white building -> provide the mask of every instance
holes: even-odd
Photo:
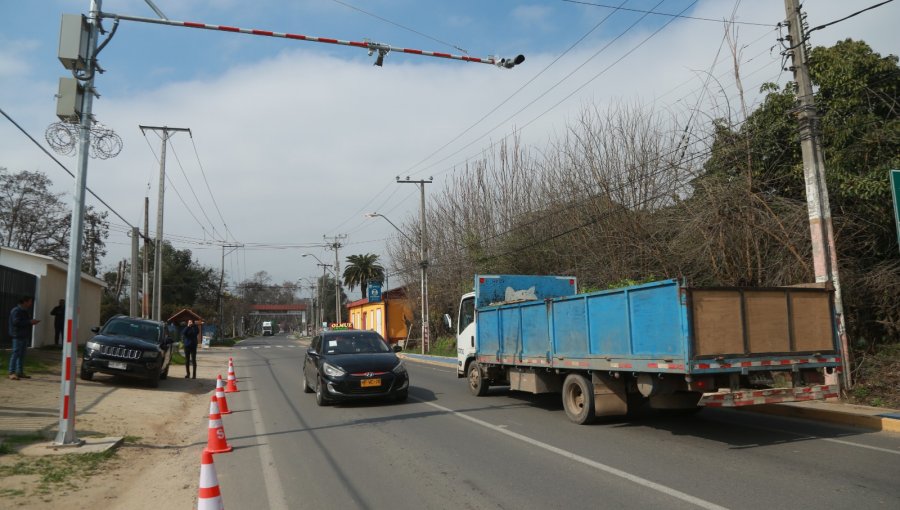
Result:
[[[0,247],[0,317],[2,344],[9,345],[8,323],[10,311],[23,295],[34,295],[33,317],[42,321],[34,326],[31,348],[54,344],[54,317],[49,313],[66,294],[67,265],[50,257],[31,253],[7,247]],[[78,312],[78,344],[83,345],[93,334],[89,329],[100,325],[101,297],[106,284],[103,280],[82,273],[81,278]]]

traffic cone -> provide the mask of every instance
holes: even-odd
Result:
[[[204,449],[201,454],[201,464],[198,494],[198,510],[224,510],[224,507],[219,487],[212,454]]]
[[[225,433],[220,413],[216,396],[212,394],[211,398],[208,431],[208,443],[205,451],[212,453],[222,453],[229,452],[233,450],[231,446],[227,444]]]
[[[227,393],[235,392],[239,392],[236,383],[236,379],[232,362],[229,360],[229,364],[227,376],[227,383],[224,392]]]
[[[229,366],[231,369],[232,373],[236,374],[235,375],[235,381],[237,384],[237,380],[236,373],[234,370],[233,358],[231,357],[229,357]]]
[[[223,415],[230,414],[231,412],[228,407],[227,401],[224,392],[224,388],[225,384],[221,377],[221,375],[217,375],[217,380],[215,394],[219,409],[220,414]]]

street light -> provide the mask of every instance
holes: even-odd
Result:
[[[377,212],[373,212],[363,215],[368,218],[380,217],[387,221],[390,225],[408,240],[415,246],[419,247],[420,257],[420,283],[422,328],[421,345],[421,352],[425,355],[425,339],[427,335],[428,305],[427,282],[427,276],[426,269],[428,264],[424,249],[424,235],[422,242],[417,243],[408,235],[404,232],[386,216]]]
[[[324,321],[324,306],[323,302],[324,298],[324,285],[327,274],[326,272],[332,265],[324,263],[315,255],[311,253],[303,253],[300,257],[305,257],[310,256],[314,258],[318,261],[318,265],[323,268],[322,284],[318,286],[319,294],[319,305],[318,310],[320,317],[316,320],[320,326]]]

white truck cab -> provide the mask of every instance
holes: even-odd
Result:
[[[475,292],[470,292],[462,296],[459,307],[456,327],[457,337],[457,355],[458,359],[457,368],[457,374],[458,378],[462,378],[466,376],[467,368],[470,361],[474,359],[476,349],[475,345],[476,325]]]

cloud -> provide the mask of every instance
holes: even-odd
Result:
[[[541,5],[518,5],[512,10],[511,15],[515,21],[527,27],[538,28],[542,30],[550,30],[554,28],[554,24],[551,21],[553,9],[549,7]]]

